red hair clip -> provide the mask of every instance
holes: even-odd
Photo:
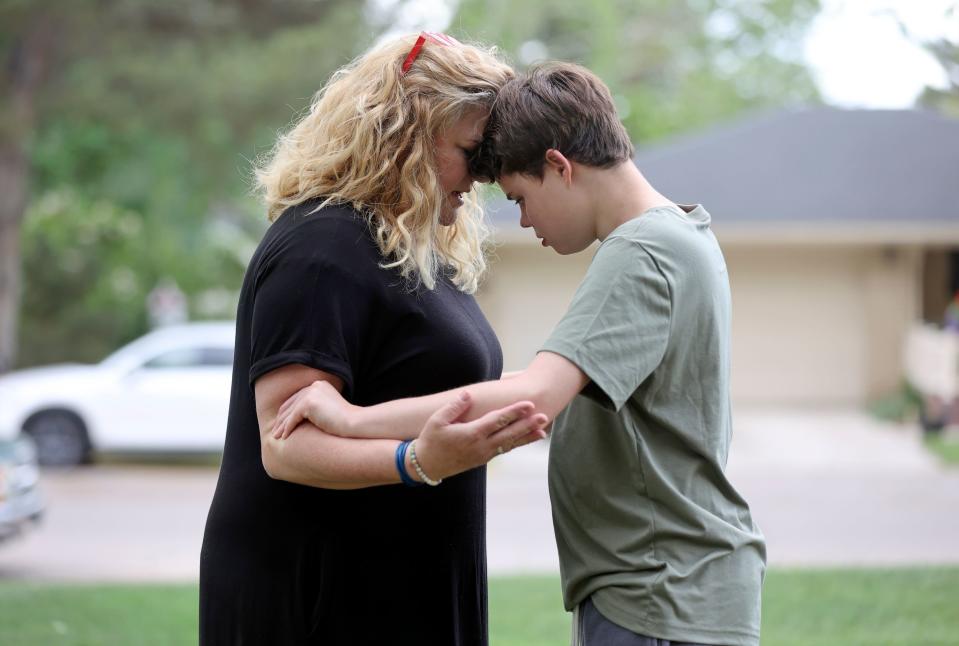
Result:
[[[419,54],[420,51],[427,40],[443,46],[454,46],[462,44],[451,36],[437,32],[424,32],[420,34],[402,65],[402,74],[406,74]]]

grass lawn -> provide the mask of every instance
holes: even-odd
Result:
[[[927,435],[924,440],[926,447],[938,456],[944,463],[959,466],[959,434],[952,433],[950,434]]]
[[[884,645],[905,646],[959,644],[959,568],[937,569],[910,568],[885,570],[774,570],[768,574],[764,594],[762,641],[764,646]],[[147,646],[196,644],[196,585],[75,586],[1,582],[0,587],[0,643],[4,646]],[[561,608],[558,579],[551,577],[493,578],[490,583],[490,625],[492,646],[539,646],[568,644],[569,616]]]

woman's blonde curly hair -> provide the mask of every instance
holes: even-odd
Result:
[[[513,70],[499,59],[495,50],[466,44],[445,46],[428,40],[406,74],[400,69],[417,36],[404,36],[366,53],[336,72],[314,98],[307,114],[280,138],[256,171],[256,184],[267,205],[269,219],[273,221],[287,208],[313,198],[322,198],[321,207],[331,203],[347,203],[368,216],[386,268],[397,268],[404,277],[433,289],[438,273],[448,267],[453,284],[466,293],[474,293],[486,268],[485,243],[489,234],[474,191],[468,194],[452,226],[439,225],[441,204],[448,199],[439,183],[434,139],[472,108],[490,109],[499,89],[514,76]]]

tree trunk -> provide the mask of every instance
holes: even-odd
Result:
[[[54,42],[54,24],[42,9],[36,14],[28,17],[20,34],[12,39],[3,61],[7,73],[0,76],[0,116],[4,120],[0,125],[0,374],[12,369],[16,358],[18,321],[21,283],[21,229],[27,203],[30,164],[27,155],[26,144],[36,124],[36,96],[43,82]]]
[[[26,204],[27,181],[27,161],[22,147],[14,143],[2,142],[0,146],[0,374],[12,369],[16,358],[18,316],[21,278],[20,273],[20,231]]]

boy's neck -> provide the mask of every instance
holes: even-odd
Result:
[[[589,182],[597,238],[602,241],[615,229],[622,224],[639,216],[648,209],[661,206],[676,206],[673,202],[655,190],[636,167],[631,159],[617,166],[608,169],[588,168]]]

